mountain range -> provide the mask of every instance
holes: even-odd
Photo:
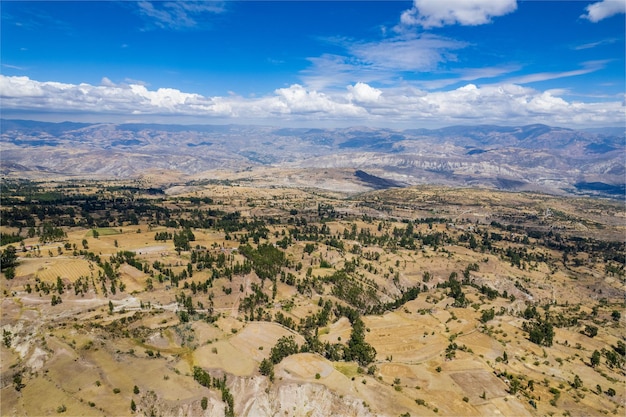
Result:
[[[0,121],[1,172],[4,177],[34,178],[67,177],[102,178],[139,178],[151,172],[170,172],[174,182],[203,178],[216,171],[233,172],[269,169],[312,170],[354,169],[354,180],[372,188],[382,188],[423,184],[439,184],[468,187],[481,187],[520,191],[539,191],[557,194],[589,194],[624,197],[626,172],[624,156],[626,134],[622,128],[579,130],[538,124],[522,126],[454,126],[437,129],[417,129],[400,130],[364,127],[338,128],[287,128],[245,125],[101,124],[64,122],[56,123],[4,119]]]

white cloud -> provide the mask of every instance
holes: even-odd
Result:
[[[618,41],[618,39],[616,38],[607,38],[609,39],[605,39],[598,41],[589,43],[578,45],[573,48],[575,50],[582,50],[595,48],[599,46],[607,45],[612,44]]]
[[[426,28],[439,27],[456,24],[473,26],[485,24],[491,22],[491,18],[508,14],[516,10],[517,6],[516,0],[413,0],[414,3],[412,8],[402,13],[401,18],[401,24],[407,26],[414,26],[418,25]]]
[[[363,81],[351,84],[341,90],[320,91],[295,84],[289,87],[276,89],[273,93],[262,97],[244,97],[236,95],[221,97],[208,97],[171,88],[149,89],[146,85],[132,84],[115,84],[105,77],[100,85],[41,82],[25,77],[0,76],[0,97],[3,110],[40,114],[55,112],[74,114],[83,119],[86,115],[98,116],[102,119],[133,115],[145,117],[154,116],[196,117],[198,121],[209,123],[212,119],[234,123],[263,122],[277,125],[296,122],[309,126],[329,122],[347,125],[372,124],[394,127],[401,126],[493,123],[506,125],[536,123],[579,126],[623,125],[624,115],[623,97],[597,102],[577,102],[565,100],[562,95],[568,93],[557,90],[540,91],[515,84],[479,86],[470,84],[448,91],[426,92],[409,83],[391,88],[375,88]]]
[[[222,13],[225,9],[224,2],[204,0],[198,1],[192,1],[187,0],[183,1],[140,1],[136,3],[140,15],[149,19],[152,25],[162,29],[179,29],[198,28],[203,26],[207,23],[204,17],[211,14]]]
[[[606,18],[619,14],[626,13],[626,1],[622,0],[604,0],[588,5],[585,9],[587,13],[580,16],[595,23],[600,21]]]
[[[110,87],[114,87],[116,85],[107,77],[103,77],[101,80],[101,85],[104,86]]]
[[[2,67],[8,68],[11,69],[23,71],[27,69],[24,67],[14,65],[3,63],[2,62]]]
[[[454,77],[438,79],[434,80],[420,81],[420,85],[429,89],[435,89],[444,87],[461,82],[465,82],[498,77],[517,71],[521,68],[519,65],[506,65],[502,66],[477,68],[463,68],[455,70],[451,72],[457,75]]]
[[[325,118],[335,115],[341,117],[366,116],[366,110],[354,105],[316,91],[311,91],[300,85],[295,84],[287,88],[283,88],[275,90],[276,97],[271,98],[267,101],[272,105],[273,110],[283,114],[308,115],[316,113]]]
[[[354,86],[350,85],[347,87],[348,91],[348,100],[353,101],[364,103],[374,103],[378,100],[382,93],[380,89],[373,88],[367,84],[361,82],[357,82]]]
[[[332,41],[346,50],[346,56],[340,55],[325,54],[321,56],[308,58],[313,65],[300,73],[306,85],[315,89],[322,89],[330,86],[341,87],[358,81],[365,82],[388,83],[402,77],[403,73],[425,72],[435,70],[441,63],[456,60],[456,56],[452,51],[466,47],[467,43],[429,34],[420,35],[400,36],[375,42],[359,42],[343,39]]]
[[[375,69],[363,62],[340,55],[325,54],[319,57],[314,57],[308,58],[312,65],[308,68],[300,72],[300,76],[308,88],[319,90],[325,89],[329,87],[341,87],[351,83],[355,80],[360,80],[364,82],[378,82],[395,77],[395,72],[390,70]]]
[[[10,77],[0,75],[0,96],[3,100],[3,105],[6,105],[5,99],[18,101],[23,97],[30,97],[34,98],[39,97],[44,97],[45,95],[39,83],[31,81],[29,78],[24,76]]]
[[[354,43],[348,48],[352,56],[365,63],[374,67],[399,71],[422,71],[434,69],[441,62],[456,60],[456,56],[449,51],[464,48],[467,43],[427,34],[424,35],[410,38],[402,37],[387,39],[380,42],[362,43]]]
[[[582,64],[583,68],[575,70],[556,72],[548,72],[528,74],[521,76],[512,78],[508,80],[509,83],[524,84],[569,77],[582,75],[598,71],[604,68],[609,61],[603,60],[599,60],[597,61],[589,61]]]

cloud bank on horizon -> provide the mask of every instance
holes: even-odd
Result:
[[[410,3],[335,2],[220,2],[208,1],[108,3],[71,2],[58,12],[42,3],[13,3],[2,11],[2,67],[0,77],[0,103],[5,117],[98,120],[176,121],[318,125],[438,126],[456,124],[520,124],[537,123],[584,127],[625,125],[624,64],[624,0],[606,0],[591,2],[529,2],[518,4],[516,0],[414,0]],[[113,20],[101,24],[84,20],[95,13]],[[123,29],[114,33],[106,32],[117,23]]]

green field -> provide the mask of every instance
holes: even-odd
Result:
[[[106,228],[98,228],[90,230],[87,234],[87,236],[94,236],[94,230],[96,231],[99,236],[107,236],[121,234],[121,233],[120,229],[117,229],[109,227],[104,227]]]

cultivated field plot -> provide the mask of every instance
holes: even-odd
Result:
[[[438,355],[447,345],[447,339],[441,335],[445,326],[438,320],[430,315],[407,317],[400,313],[389,313],[381,317],[368,317],[366,324],[371,330],[367,338],[377,349],[379,361],[390,356],[396,361],[414,363],[426,361]]]
[[[476,370],[478,371],[456,372],[450,372],[449,375],[461,388],[466,393],[468,397],[476,399],[482,396],[486,398],[505,397],[507,394],[507,388],[506,384],[489,372],[482,370]]]
[[[16,272],[20,275],[31,275],[45,282],[55,282],[58,276],[63,280],[72,282],[76,281],[80,276],[91,277],[96,266],[91,262],[83,259],[56,257],[54,258],[25,258],[24,262],[20,263]]]

